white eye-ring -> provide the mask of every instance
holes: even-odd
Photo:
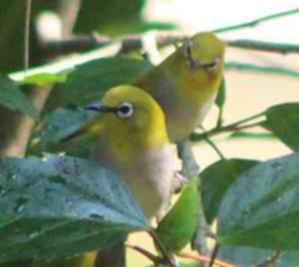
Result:
[[[120,107],[117,108],[116,115],[120,118],[130,118],[134,113],[134,108],[132,104],[127,102],[125,102],[118,106]]]

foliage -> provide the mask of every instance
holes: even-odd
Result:
[[[37,123],[31,135],[25,159],[4,157],[0,159],[0,264],[12,261],[34,259],[47,261],[76,256],[81,253],[98,249],[120,240],[130,232],[141,231],[154,231],[168,252],[177,253],[191,240],[197,222],[199,194],[201,198],[206,219],[210,225],[217,219],[219,224],[216,240],[220,245],[219,258],[246,266],[259,263],[281,251],[280,260],[274,262],[274,266],[290,266],[298,263],[299,258],[296,252],[299,248],[297,237],[299,230],[299,166],[299,102],[275,105],[262,112],[228,125],[223,125],[223,114],[225,107],[227,86],[224,77],[216,103],[219,110],[219,116],[215,127],[204,132],[193,134],[191,140],[198,142],[222,133],[230,132],[229,138],[275,138],[293,150],[292,154],[262,162],[254,159],[225,158],[211,164],[200,173],[201,182],[197,191],[197,179],[193,179],[184,190],[176,204],[158,225],[156,229],[151,228],[127,188],[114,173],[87,159],[91,147],[95,146],[96,138],[85,134],[84,128],[96,119],[95,115],[81,108],[86,104],[98,102],[108,89],[116,85],[134,82],[154,67],[145,59],[121,55],[91,56],[86,60],[86,53],[77,54],[78,63],[66,64],[67,60],[44,66],[40,65],[25,72],[17,72],[0,76],[0,107],[31,116]],[[97,31],[117,38],[129,33],[144,32],[153,29],[168,29],[174,26],[170,23],[144,21],[143,10],[147,1],[115,1],[82,1],[75,28],[75,32],[86,33]],[[23,37],[24,33],[20,26],[20,1],[14,0],[2,4],[2,11],[7,10],[6,16],[0,16],[2,38],[0,42],[3,74],[20,69],[20,42],[11,42],[12,36]],[[40,116],[27,96],[31,86],[39,87],[53,85],[53,89]],[[257,71],[265,75],[282,74],[298,77],[298,72],[284,69],[258,67],[241,63],[229,62],[226,69]],[[46,9],[57,9],[57,3],[46,4],[42,1],[35,1],[33,8],[33,18]],[[39,48],[30,54],[34,64],[42,62],[46,57]],[[244,130],[255,127],[266,129],[266,133],[248,132]],[[248,23],[227,27],[234,30],[252,25]],[[37,46],[37,41],[32,37],[33,45]],[[271,16],[256,21],[268,20]],[[5,32],[2,25],[9,27]],[[101,9],[102,15],[96,16]],[[112,41],[108,46],[114,46]]]

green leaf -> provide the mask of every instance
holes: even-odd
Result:
[[[247,246],[263,248],[286,250],[299,248],[298,238],[299,230],[299,154],[294,154],[272,160],[258,164],[241,175],[234,183],[225,194],[218,212],[219,223],[219,242],[223,244],[234,246]]]
[[[233,133],[227,138],[237,139],[241,138],[254,139],[272,139],[276,137],[271,133],[267,133],[263,132],[259,133],[243,131],[238,131]]]
[[[97,118],[98,114],[95,112],[89,111],[76,107],[68,107],[64,108],[58,108],[46,115],[42,123],[42,129],[38,128],[40,130],[33,135],[29,148],[28,155],[39,155],[43,152],[54,153],[58,153],[63,152],[70,156],[88,158],[98,139],[98,136],[94,134],[90,134],[85,127],[90,124]]]
[[[32,117],[36,120],[38,119],[38,114],[29,100],[20,90],[16,84],[7,78],[3,76],[0,76],[0,105],[1,105],[14,111],[18,111],[26,114],[31,116]]]
[[[56,146],[53,147],[55,152],[59,152],[63,151],[68,155],[79,157],[88,158],[96,146],[98,141],[98,136],[94,134],[92,135],[85,133],[66,142],[60,143],[60,145]]]
[[[142,212],[132,199],[127,187],[115,177],[111,171],[101,168],[98,163],[76,158],[49,155],[42,159],[34,157],[26,159],[0,159],[0,196],[0,208],[1,212],[0,219],[0,262],[23,260],[32,258],[52,260],[64,257],[70,257],[88,251],[95,250],[117,241],[128,233],[134,231],[138,231],[149,227]]]
[[[23,80],[18,83],[20,84],[28,84],[40,86],[44,86],[57,83],[64,83],[67,79],[67,77],[70,72],[71,71],[67,71],[63,72],[54,74],[50,73],[45,73],[37,74],[27,77]]]
[[[285,104],[277,105],[270,108],[266,111],[266,115],[267,121],[263,126],[267,129],[271,131],[284,143],[291,149],[297,151],[299,150],[299,115],[298,117],[299,111],[299,103],[287,103]]]
[[[193,178],[190,182],[184,189],[179,199],[174,206],[162,220],[159,224],[157,229],[157,233],[158,237],[168,252],[176,252],[181,250],[186,244],[190,242],[196,229],[197,222],[198,208],[198,197],[197,182],[197,178]]]
[[[231,262],[240,266],[262,266],[258,265],[264,262],[275,255],[275,251],[268,249],[263,249],[247,247],[229,247],[221,246],[218,255],[217,253],[217,258],[227,261]],[[284,267],[295,266],[299,261],[299,256],[298,251],[293,251],[289,252],[283,251],[278,259],[275,264],[271,265],[262,265],[265,266],[269,266]]]
[[[93,0],[88,1],[83,1],[79,12],[75,27],[75,32],[82,33],[90,33],[96,31],[100,33],[112,36],[116,36],[131,33],[136,33],[154,29],[165,29],[169,30],[175,27],[174,23],[152,22],[145,22],[143,18],[143,10],[148,0],[132,0],[128,1],[116,0],[105,1]]]
[[[92,102],[99,101],[107,90],[114,86],[133,82],[138,78],[151,69],[152,65],[148,62],[143,60],[139,60],[120,58],[102,58],[104,59],[95,60],[77,67],[69,76],[66,83],[59,86],[58,84],[50,98],[50,105],[62,105],[67,104],[84,105]]]
[[[259,162],[254,160],[236,159],[232,159],[226,160],[221,160],[211,165],[201,172],[200,177],[201,177],[202,199],[204,209],[206,217],[208,223],[212,223],[216,216],[218,212],[219,207],[225,194],[229,188],[240,175],[245,171],[251,168]]]
[[[95,112],[83,110],[84,109],[73,107],[74,108],[68,107],[70,108],[59,108],[48,114],[45,118],[43,122],[45,126],[42,132],[41,137],[41,141],[43,145],[57,143],[62,140],[70,136],[75,133],[81,129],[91,121],[95,119],[95,117],[99,115]]]

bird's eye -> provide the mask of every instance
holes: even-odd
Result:
[[[212,72],[214,71],[218,68],[220,61],[220,59],[218,58],[216,59],[210,63],[208,63],[204,65],[203,64],[203,68],[208,72]]]
[[[116,114],[119,118],[128,118],[132,116],[134,112],[134,109],[132,104],[125,102],[126,103],[122,103],[117,109]]]

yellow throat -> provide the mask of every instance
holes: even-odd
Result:
[[[102,115],[101,122],[102,127],[101,132],[102,139],[105,144],[101,144],[110,149],[109,150],[113,157],[125,160],[137,155],[142,152],[149,150],[153,150],[164,144],[168,144],[169,142],[166,129],[164,115],[162,110],[155,100],[146,92],[138,88],[128,85],[124,85],[109,90],[102,100],[103,105],[107,107],[117,108],[124,104],[128,104],[132,106],[133,112],[131,116],[126,118],[120,118],[117,112],[105,113]]]

